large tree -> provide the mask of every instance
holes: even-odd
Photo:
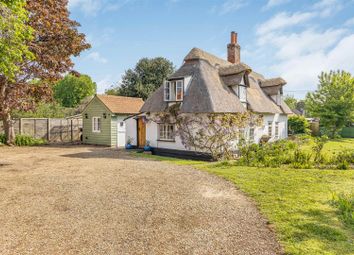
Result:
[[[54,86],[54,98],[63,106],[72,108],[78,106],[85,97],[93,96],[96,92],[96,83],[92,81],[92,79],[87,75],[79,75],[77,76],[72,74],[68,74]]]
[[[286,97],[285,95],[284,101],[289,107],[291,110],[295,110],[296,108],[297,100],[294,96],[288,95]]]
[[[27,0],[26,8],[29,18],[24,25],[29,25],[33,30],[33,39],[29,40],[25,40],[27,46],[33,57],[29,57],[23,53],[23,62],[17,62],[18,71],[11,80],[1,73],[0,86],[0,115],[3,121],[7,143],[9,144],[13,143],[14,137],[11,116],[11,112],[15,110],[20,111],[33,110],[38,102],[51,99],[51,84],[60,78],[62,74],[68,71],[73,67],[72,56],[78,56],[81,52],[91,46],[85,41],[85,35],[78,32],[77,28],[79,24],[69,18],[69,12],[67,8],[68,0]]]
[[[25,57],[29,58],[33,57],[26,44],[32,37],[32,30],[30,26],[25,23],[28,21],[28,14],[25,8],[25,0],[17,0],[7,1],[1,0],[0,5],[0,78],[5,79],[13,80],[18,72],[20,71],[19,63],[23,62]]]
[[[121,81],[118,87],[113,88],[106,91],[106,94],[108,94],[143,98],[144,100],[148,98],[163,82],[167,77],[173,73],[174,69],[173,63],[166,59],[161,57],[151,58],[153,59],[145,58],[141,59],[136,65],[134,69],[128,69],[123,76]]]
[[[349,72],[339,71],[336,72],[332,71],[328,73],[322,73],[319,77],[319,82],[318,89],[312,93],[308,93],[306,97],[306,109],[311,117],[319,117],[321,126],[322,126],[330,137],[334,137],[346,125],[354,120],[354,79]]]

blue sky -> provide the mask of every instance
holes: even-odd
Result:
[[[254,71],[261,73],[268,78],[280,76],[288,81],[284,92],[302,98],[309,91],[315,90],[317,83],[317,77],[322,70],[343,69],[354,74],[354,0],[316,0],[310,1],[298,0],[106,0],[68,0],[72,18],[81,23],[80,31],[86,34],[93,47],[74,60],[76,64],[75,70],[89,75],[98,83],[98,93],[102,93],[112,85],[118,84],[125,70],[134,66],[140,58],[162,56],[172,61],[177,68],[181,65],[184,57],[192,47],[197,47],[226,59],[226,47],[232,30],[238,32],[241,48],[241,61],[251,66]]]

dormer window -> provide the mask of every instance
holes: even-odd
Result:
[[[276,94],[276,99],[275,100],[277,105],[280,106],[281,106],[282,100],[282,90],[281,88],[278,92],[277,96]]]
[[[245,80],[245,76],[243,76],[241,81],[238,87],[238,92],[237,94],[239,98],[241,103],[247,108],[247,86]]]
[[[164,87],[164,101],[183,101],[184,91],[184,87],[183,80],[173,80],[169,81],[166,81]]]

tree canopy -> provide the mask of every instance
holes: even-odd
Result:
[[[72,108],[78,106],[85,97],[93,96],[96,92],[96,85],[88,75],[82,75],[76,76],[72,74],[69,74],[66,76],[55,85],[54,90],[54,98],[63,106]]]
[[[7,143],[13,143],[14,136],[11,118],[12,111],[24,111],[33,110],[38,102],[51,100],[52,96],[51,85],[54,81],[58,80],[62,75],[73,67],[72,56],[78,56],[81,52],[91,46],[85,41],[85,35],[78,32],[79,24],[69,18],[69,12],[67,8],[68,0],[27,0],[25,7],[27,11],[19,10],[21,14],[25,15],[21,24],[32,27],[33,38],[25,36],[27,32],[21,29],[17,33],[20,39],[18,41],[24,44],[23,52],[19,50],[15,55],[21,55],[22,62],[13,61],[14,65],[7,66],[12,69],[7,71],[8,75],[1,70],[0,77],[0,117],[3,121]],[[13,3],[20,2],[19,6],[23,8],[22,1],[11,0],[13,1],[1,1],[3,7],[5,3]],[[11,18],[9,19],[2,19],[5,23],[2,27],[11,27]],[[2,29],[0,33],[3,34],[7,31]],[[26,54],[27,47],[31,54]],[[41,82],[30,82],[33,80],[38,80]],[[13,78],[9,77],[13,73]],[[17,14],[14,10],[13,14]]]
[[[304,100],[300,100],[291,95],[287,95],[286,97],[285,95],[284,101],[289,107],[292,111],[296,110],[303,115],[305,115],[305,107]]]
[[[293,96],[287,95],[286,97],[285,95],[284,101],[289,107],[292,110],[296,109],[297,99]]]
[[[26,42],[32,39],[32,28],[27,24],[28,18],[28,14],[25,8],[25,0],[14,0],[10,1],[0,1],[0,75],[4,79],[14,79],[16,74],[21,70],[18,64],[23,62],[25,58],[32,58],[33,54],[29,50]]]
[[[110,89],[106,91],[106,94],[125,96],[134,97],[140,97],[146,100],[157,88],[161,86],[166,78],[173,73],[174,69],[173,63],[167,59],[160,57],[150,59],[148,58],[143,58],[139,60],[134,69],[128,69],[123,76],[122,80],[118,86]]]
[[[354,113],[354,79],[349,72],[342,71],[332,71],[328,73],[322,73],[319,77],[319,83],[318,88],[315,92],[306,94],[306,108],[310,116],[320,118],[320,124],[328,135],[332,137],[336,136],[343,127],[353,121]]]

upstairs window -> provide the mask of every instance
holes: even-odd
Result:
[[[277,105],[280,106],[282,101],[282,93],[279,89],[277,96],[276,94],[275,100]]]
[[[172,81],[167,81],[164,86],[164,101],[183,101],[184,91],[184,89],[183,80],[176,80]]]
[[[247,87],[242,85],[239,85],[238,88],[238,95],[241,102],[246,108],[247,105]]]

